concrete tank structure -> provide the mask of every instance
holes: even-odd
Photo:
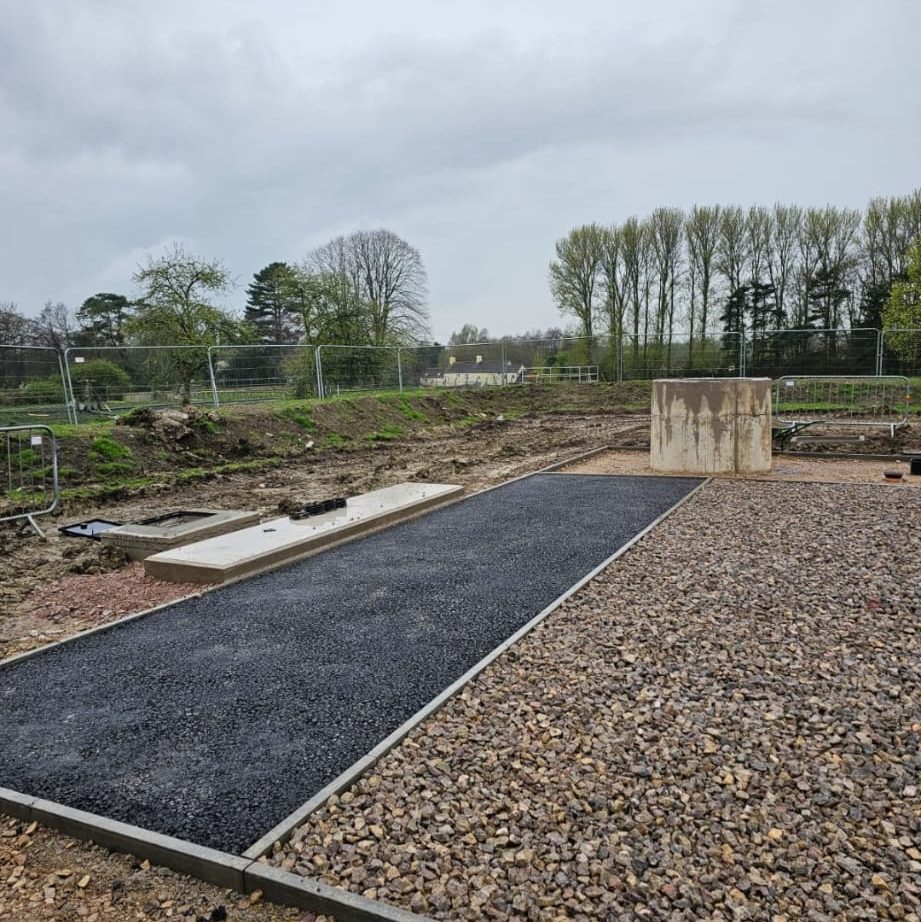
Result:
[[[662,379],[653,381],[650,464],[653,471],[707,474],[741,472],[766,472],[771,470],[771,381],[767,378],[697,378],[693,379]]]

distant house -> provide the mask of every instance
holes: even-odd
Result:
[[[457,361],[455,356],[448,355],[448,366],[441,368],[431,368],[426,370],[420,378],[420,384],[425,387],[473,387],[520,383],[524,369],[523,363],[506,362],[504,367],[501,361],[484,361],[482,356],[476,356],[475,361]]]

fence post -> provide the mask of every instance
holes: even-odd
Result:
[[[878,329],[876,330],[877,336],[876,374],[878,376],[883,376],[884,352],[884,331]]]
[[[219,408],[220,404],[213,363],[212,358],[212,347],[208,347],[207,352],[209,376],[213,402],[215,408]]]
[[[69,347],[64,350],[63,362],[65,391],[65,399],[67,403],[69,417],[72,423],[76,425],[79,421],[77,414],[77,406],[73,388],[69,365],[69,355],[71,348]]]
[[[739,345],[739,372],[738,377],[746,377],[746,350],[745,329],[743,325],[739,331],[740,342]]]
[[[401,366],[401,348],[397,346],[397,366],[398,380],[399,392],[402,393],[403,391],[402,364]]]
[[[322,369],[321,352],[322,346],[317,346],[315,350],[315,361],[317,381],[317,395],[319,399],[323,399],[325,395],[322,374]]]
[[[615,379],[618,383],[623,382],[623,329],[622,324],[618,328],[615,346]]]

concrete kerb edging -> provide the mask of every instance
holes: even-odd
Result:
[[[0,788],[0,811],[23,821],[35,821],[45,826],[116,851],[128,853],[217,886],[249,895],[259,889],[268,901],[303,908],[315,913],[334,914],[338,922],[431,922],[424,917],[331,886],[321,881],[300,877],[256,861],[209,848],[43,799]]]
[[[537,627],[567,600],[591,581],[691,498],[713,478],[707,477],[610,556],[556,599],[424,706],[386,738],[261,838],[243,853],[245,857],[256,859],[266,855],[277,841],[284,841],[313,813],[324,805],[330,797],[350,787],[356,780],[404,739],[410,732],[443,707],[455,694],[466,686],[511,647]]]

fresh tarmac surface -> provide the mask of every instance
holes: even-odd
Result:
[[[241,853],[488,653],[696,486],[699,479],[543,474],[519,480],[295,564],[181,603],[102,633],[81,638],[0,670],[0,785],[218,849]]]

